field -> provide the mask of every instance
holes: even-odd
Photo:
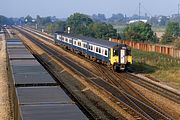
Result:
[[[180,88],[180,59],[169,57],[171,56],[168,56],[153,52],[145,52],[134,49],[132,50],[133,60],[133,64],[131,67],[132,69],[138,73],[141,73],[152,77],[163,82],[173,86],[177,88]]]
[[[166,27],[154,26],[152,26],[152,30],[155,32],[165,32]],[[118,33],[122,33],[124,29],[127,25],[113,25],[114,29],[118,29],[117,30]]]

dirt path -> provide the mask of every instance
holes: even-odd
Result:
[[[6,46],[5,42],[4,35],[0,35],[0,120],[11,120],[10,107],[9,97],[8,88],[9,87],[8,84],[7,70],[6,63]]]

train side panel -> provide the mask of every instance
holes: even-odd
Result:
[[[67,35],[55,34],[55,43],[65,47],[72,50],[73,51],[77,53],[79,53],[83,55],[88,58],[95,60],[97,60],[100,62],[104,63],[108,65],[112,65],[113,67],[113,69],[118,69],[122,70],[126,69],[127,65],[132,64],[132,60],[131,51],[126,45],[117,45],[113,47],[102,46],[104,45],[102,44],[98,44],[95,42],[87,41],[89,40],[74,37],[70,37]]]

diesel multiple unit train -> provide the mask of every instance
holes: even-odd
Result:
[[[112,42],[105,40],[96,39],[88,37],[82,36],[77,36],[75,35],[58,32],[56,32],[55,35],[55,44],[63,46],[69,49],[74,52],[81,54],[88,58],[93,60],[98,61],[111,67],[115,70],[124,70],[126,69],[128,65],[132,64],[132,61],[131,50],[128,46],[124,44],[120,44]]]

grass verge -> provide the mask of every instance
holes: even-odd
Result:
[[[133,65],[131,66],[132,70],[136,72],[137,73],[146,74],[144,75],[149,75],[159,80],[168,84],[177,87],[175,88],[180,88],[180,59],[176,58],[171,58],[173,57],[168,56],[153,52],[146,52],[134,49],[132,49],[133,61]]]

